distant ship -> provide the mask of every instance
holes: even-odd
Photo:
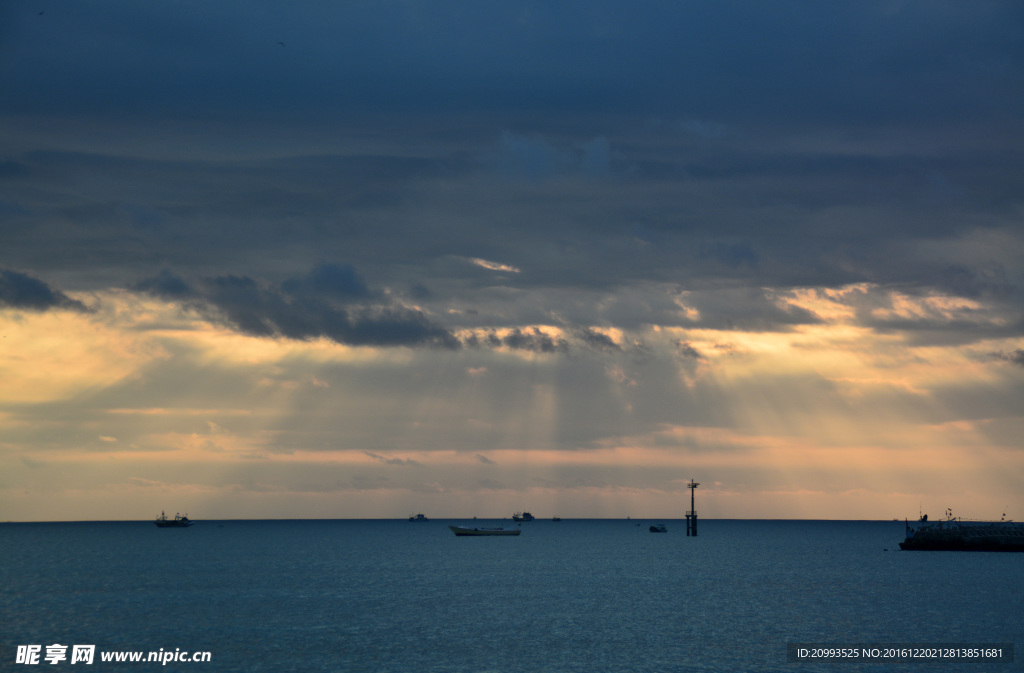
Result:
[[[154,522],[157,527],[164,528],[181,528],[193,525],[195,522],[191,521],[187,516],[175,515],[174,519],[168,519],[164,512],[161,512],[161,514]]]
[[[1024,552],[1024,524],[1006,520],[996,522],[964,521],[952,517],[951,511],[947,509],[947,520],[928,522],[926,514],[913,526],[906,523],[906,540],[900,543],[901,550],[966,551],[1009,551]]]
[[[527,512],[520,513],[518,512],[513,515],[513,520],[517,522],[524,522],[533,521],[535,518],[531,513]]]
[[[649,531],[653,533],[666,533],[668,528],[663,524],[655,524],[650,526],[649,527]]]
[[[408,520],[415,522],[425,522],[429,520],[424,514],[420,513],[414,516],[410,516]]]
[[[450,525],[449,528],[456,536],[517,536],[521,534],[521,529],[489,528],[469,527]]]

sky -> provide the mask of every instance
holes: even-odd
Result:
[[[0,521],[128,520],[181,511],[196,519],[279,518],[507,517],[525,509],[540,517],[683,518],[694,479],[701,518],[901,519],[919,514],[1024,518],[1024,4],[1004,1],[722,2],[297,2],[26,1],[0,4]]]

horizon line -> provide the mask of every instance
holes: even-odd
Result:
[[[189,519],[197,524],[204,522],[264,522],[268,521],[285,522],[330,521],[409,521],[408,517],[351,517],[275,518]],[[839,519],[817,518],[777,518],[705,517],[699,521],[822,521],[845,522],[886,522],[891,523],[916,520],[908,518],[878,519]],[[1,524],[62,523],[151,523],[154,519],[100,519],[78,520],[9,520],[0,522]],[[684,522],[685,518],[653,517],[558,517],[560,522],[569,521],[677,521]],[[502,517],[480,516],[463,516],[449,517],[429,517],[425,522],[481,520],[513,520],[510,516]],[[553,522],[552,517],[536,517],[535,520],[520,523]],[[984,519],[968,519],[971,520],[984,521]]]

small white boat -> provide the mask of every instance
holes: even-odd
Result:
[[[450,525],[449,527],[456,536],[517,536],[521,534],[521,529],[468,527],[462,526]]]

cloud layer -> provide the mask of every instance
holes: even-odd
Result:
[[[402,516],[515,511],[528,498],[565,516],[677,511],[687,478],[709,483],[709,506],[721,516],[897,516],[933,500],[939,512],[955,498],[979,510],[1023,508],[1020,396],[1024,391],[1024,242],[1020,180],[1024,163],[1024,14],[1018,2],[863,2],[846,6],[738,1],[637,8],[624,2],[480,4],[210,3],[67,5],[39,10],[11,3],[0,9],[0,366],[7,390],[0,392],[0,496],[17,518],[128,516],[168,498],[193,501],[222,516],[259,511],[261,516]]]
[[[341,344],[354,345],[404,346],[431,345],[451,348],[458,345],[454,337],[444,329],[432,324],[421,311],[374,298],[361,278],[348,266],[325,264],[317,267],[304,277],[285,280],[279,287],[262,286],[252,278],[232,275],[198,279],[194,284],[166,271],[155,277],[140,281],[134,286],[139,290],[161,298],[180,301],[215,320],[223,321],[242,333],[259,337],[280,337],[303,340],[325,337]]]

